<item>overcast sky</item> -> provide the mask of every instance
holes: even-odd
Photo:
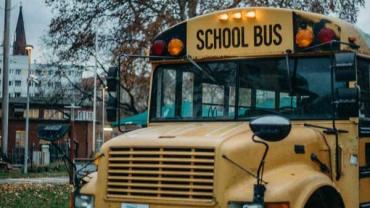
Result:
[[[41,37],[47,33],[48,25],[52,16],[51,10],[44,5],[44,0],[23,0],[23,12],[25,24],[27,43],[34,45],[34,57],[38,60],[42,60],[42,42]],[[362,8],[359,14],[359,19],[357,24],[364,32],[370,33],[370,0],[365,0],[366,4],[365,8]],[[15,28],[21,0],[12,0],[12,4],[11,31],[11,39],[13,42],[14,38]],[[5,0],[0,0],[0,28],[1,34],[0,36],[2,41],[2,35],[4,19],[4,4]]]

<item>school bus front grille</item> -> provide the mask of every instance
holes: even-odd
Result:
[[[195,148],[143,147],[111,147],[109,154],[109,158],[107,188],[107,199],[113,199],[122,198],[127,199],[132,198],[144,200],[158,199],[167,200],[195,201],[212,202],[213,196],[214,170],[214,165],[215,153],[213,148]]]

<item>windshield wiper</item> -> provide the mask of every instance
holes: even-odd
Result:
[[[345,133],[349,133],[348,132],[347,130],[340,129],[336,129],[328,127],[324,127],[322,126],[316,125],[305,123],[304,124],[305,127],[317,128],[325,130],[323,132],[327,134]]]
[[[215,83],[219,83],[218,82],[215,77],[211,75],[208,71],[204,69],[199,65],[189,56],[185,56],[185,59],[189,61],[192,64],[200,71],[203,73],[211,80]]]

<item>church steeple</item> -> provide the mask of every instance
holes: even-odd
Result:
[[[17,22],[15,36],[15,40],[13,44],[13,55],[26,55],[26,49],[25,51],[26,43],[26,37],[24,25],[23,15],[22,10],[22,6],[20,6],[20,8]]]

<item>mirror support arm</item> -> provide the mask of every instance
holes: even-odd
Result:
[[[337,181],[340,179],[341,175],[339,167],[339,136],[338,131],[336,127],[336,112],[338,108],[337,107],[335,93],[335,69],[334,65],[335,59],[334,51],[331,56],[331,68],[330,66],[331,74],[331,87],[332,115],[332,126],[333,132],[335,135],[335,163],[336,169],[335,167],[336,176],[337,177],[335,177]],[[332,52],[333,50],[333,41],[330,42],[330,48]]]
[[[266,142],[258,140],[255,139],[256,135],[254,134],[252,137],[252,141],[259,144],[263,144],[265,146],[265,150],[263,154],[263,156],[260,162],[257,172],[257,184],[254,185],[254,191],[253,202],[256,203],[264,205],[264,194],[266,189],[264,184],[263,183],[263,174],[265,162],[266,157],[269,149],[269,145]]]
[[[292,82],[292,78],[290,74],[290,57],[291,51],[289,50],[287,50],[285,56],[286,63],[287,75],[289,81],[288,84],[290,93],[292,94],[294,90],[293,89]]]
[[[117,104],[118,124],[118,129],[121,133],[125,133],[125,130],[121,128],[121,120],[120,115],[121,115],[120,111],[121,105],[120,107],[121,99],[121,73],[120,75],[121,69],[121,56],[119,56],[118,59],[118,89],[116,95]]]

